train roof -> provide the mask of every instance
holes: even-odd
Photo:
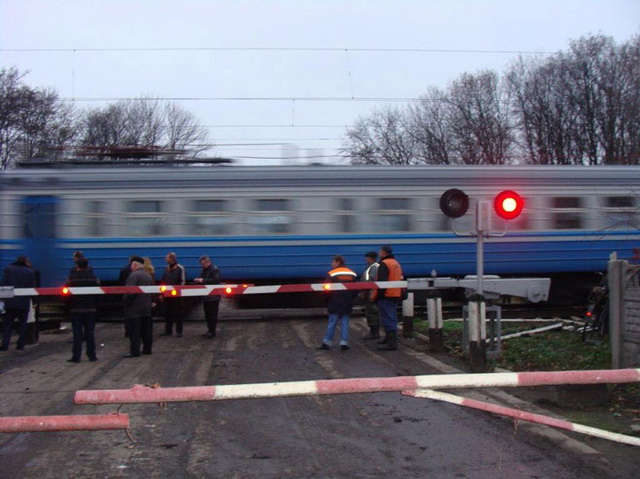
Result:
[[[6,170],[0,173],[0,187],[8,188],[22,186],[57,186],[66,188],[79,187],[133,187],[141,182],[146,185],[170,183],[170,187],[190,186],[243,187],[368,186],[400,185],[413,186],[436,184],[444,184],[456,186],[475,185],[496,185],[502,187],[513,187],[536,184],[567,185],[578,183],[585,185],[615,185],[640,187],[640,166],[254,166],[198,167],[111,167],[18,169]]]

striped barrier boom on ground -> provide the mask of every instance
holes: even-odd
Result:
[[[259,294],[318,292],[324,292],[344,290],[366,290],[392,288],[407,288],[407,281],[380,281],[378,282],[327,283],[292,284],[257,286],[244,284],[197,285],[189,285],[117,286],[91,287],[65,287],[29,288],[16,288],[12,290],[12,296],[57,296],[90,295],[131,294],[161,294],[168,297],[191,297],[221,295]]]
[[[114,413],[105,415],[84,415],[62,416],[38,416],[4,417],[0,417],[0,432],[7,433],[30,432],[65,431],[108,430],[125,430],[129,428],[129,419],[128,414]]]
[[[428,389],[421,389],[419,390],[402,392],[405,395],[418,398],[426,398],[440,401],[462,406],[516,419],[549,426],[582,434],[609,440],[620,443],[636,446],[640,446],[640,437],[635,437],[591,427],[544,415],[524,411],[497,405],[452,394]]]
[[[626,383],[640,382],[640,369],[620,369],[610,370],[503,373],[436,375],[372,378],[342,379],[233,385],[181,387],[166,388],[137,385],[127,390],[80,390],[75,393],[74,400],[75,404],[96,404],[156,403],[285,397],[384,392],[399,392],[424,389],[537,386],[542,385],[577,384]]]

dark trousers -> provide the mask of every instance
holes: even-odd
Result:
[[[208,302],[203,302],[204,313],[209,333],[215,335],[217,326],[218,318],[219,307],[220,301],[210,301]]]
[[[165,334],[172,334],[174,321],[176,325],[176,333],[182,334],[183,330],[183,320],[181,299],[177,298],[164,298],[165,308]]]
[[[72,312],[70,314],[72,324],[73,334],[72,359],[78,362],[81,358],[82,350],[82,344],[83,338],[86,342],[86,354],[91,359],[96,357],[96,351],[94,331],[95,331],[96,313],[94,312]]]
[[[146,354],[152,354],[153,328],[152,316],[144,317],[130,318],[126,320],[129,325],[130,337],[129,335],[130,345],[130,352],[131,356],[140,356],[141,342],[142,344],[142,352]]]
[[[396,302],[392,300],[382,299],[378,301],[379,315],[380,319],[386,333],[393,332],[397,333],[398,327],[397,310],[398,306]]]
[[[378,305],[374,302],[367,301],[364,306],[364,311],[366,320],[368,325],[372,330],[379,331],[380,327],[380,321],[379,316]]]
[[[18,319],[18,335],[17,349],[23,349],[26,343],[26,338],[28,314],[29,310],[10,309],[6,309],[2,342],[2,349],[8,349],[10,342],[12,331],[13,323],[15,319]]]

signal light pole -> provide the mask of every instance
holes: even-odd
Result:
[[[504,236],[505,232],[497,234],[491,234],[490,205],[488,201],[477,201],[476,206],[476,228],[475,232],[464,234],[453,231],[457,236],[476,236],[476,270],[477,284],[476,293],[469,299],[468,308],[469,333],[468,338],[469,342],[468,347],[470,366],[473,372],[486,372],[486,305],[484,293],[484,236]],[[467,212],[469,205],[469,197],[460,189],[451,189],[444,192],[440,199],[440,208],[447,217],[454,219],[461,217]],[[497,215],[506,220],[512,220],[520,215],[524,206],[524,201],[518,194],[510,190],[506,190],[499,193],[494,200],[494,208]]]

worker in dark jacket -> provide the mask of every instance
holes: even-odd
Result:
[[[20,296],[18,297],[8,298],[4,300],[6,310],[5,314],[3,336],[0,350],[7,351],[9,346],[12,332],[13,323],[16,318],[19,324],[18,335],[17,350],[23,350],[26,343],[27,322],[31,301],[30,296]],[[36,284],[36,279],[34,271],[29,265],[29,260],[24,256],[19,256],[15,262],[4,269],[1,286],[12,286],[15,288],[34,288]]]
[[[354,294],[354,290],[337,290],[329,292],[329,300],[327,309],[329,314],[327,331],[323,339],[322,344],[316,349],[330,349],[338,322],[339,320],[341,324],[341,331],[340,350],[349,350],[348,340],[349,338],[349,321],[353,306]],[[357,279],[356,273],[346,267],[344,257],[340,255],[335,255],[332,261],[332,268],[325,281],[326,284],[352,282]]]
[[[165,318],[165,331],[161,336],[171,336],[173,331],[173,324],[176,323],[176,337],[182,337],[183,329],[183,315],[181,298],[166,298],[160,297],[164,304]],[[176,254],[171,252],[166,255],[165,260],[168,264],[160,281],[160,285],[186,285],[186,271],[184,267],[178,263]]]
[[[69,272],[69,276],[74,272],[78,270],[78,268],[77,263],[80,258],[85,258],[84,253],[81,251],[77,250],[76,252],[75,250],[72,256],[73,262],[74,263]],[[92,267],[88,266],[89,271],[93,271]]]
[[[385,338],[379,342],[378,349],[389,351],[397,349],[397,339],[398,323],[397,312],[398,304],[402,299],[402,288],[387,288],[374,291],[374,295],[377,299],[380,319],[385,331]],[[376,281],[401,281],[403,278],[402,268],[394,256],[391,246],[385,245],[380,248],[380,261]]]
[[[218,295],[212,295],[203,297],[203,308],[208,330],[203,336],[212,339],[216,336],[216,332],[220,301],[221,297]],[[203,269],[200,277],[194,279],[195,284],[218,285],[221,281],[221,276],[219,268],[212,263],[210,257],[205,255],[200,258],[200,263]]]
[[[153,326],[151,313],[152,303],[150,294],[123,294],[123,302],[125,317],[125,321],[129,322],[130,340],[130,353],[122,356],[128,358],[140,356],[140,352],[141,340],[143,348],[142,354],[152,354]],[[131,263],[131,273],[127,279],[126,286],[150,286],[154,284],[152,279],[144,269],[144,259],[138,256],[134,256]]]
[[[86,341],[86,354],[91,362],[97,361],[94,330],[95,330],[97,303],[95,295],[71,295],[70,300],[70,316],[72,324],[73,338],[72,357],[67,362],[79,363],[81,359],[83,337]],[[81,257],[76,260],[76,268],[72,271],[66,284],[71,287],[94,287],[99,285],[100,283],[93,272],[89,267],[89,262],[85,257]]]

